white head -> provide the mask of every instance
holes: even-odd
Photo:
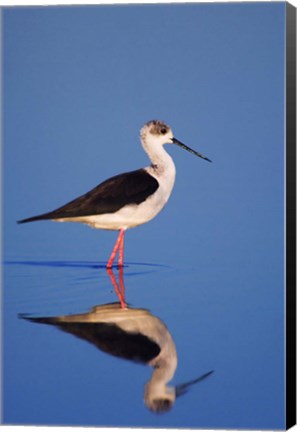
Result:
[[[195,379],[182,384],[180,384],[174,387],[172,386],[167,386],[165,381],[169,381],[167,376],[165,380],[160,379],[158,380],[153,378],[146,384],[145,389],[145,395],[144,400],[147,407],[152,411],[158,413],[162,413],[170,410],[174,404],[177,398],[185,394],[191,386],[198,383],[202,381],[211,375],[215,371],[211,370]],[[160,368],[155,371],[160,371]]]
[[[141,138],[143,143],[154,141],[160,145],[163,145],[167,143],[172,143],[173,134],[170,127],[162,121],[158,120],[153,120],[146,123],[141,130]]]
[[[145,387],[145,391],[144,400],[146,406],[152,411],[156,413],[163,413],[169,411],[173,406],[176,398],[175,389],[174,387],[168,386],[163,382],[159,383],[152,382],[148,382]]]
[[[146,123],[141,130],[141,138],[142,144],[145,150],[149,154],[157,152],[162,148],[164,144],[171,143],[175,144],[181,147],[195,155],[200,157],[210,162],[212,162],[200,153],[193,150],[175,138],[171,129],[166,123],[160,120],[153,120]]]

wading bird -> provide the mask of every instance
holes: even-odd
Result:
[[[208,158],[188,147],[173,136],[171,128],[161,120],[152,120],[145,124],[141,130],[141,143],[151,162],[150,166],[115,176],[103,182],[90,191],[53,211],[18,221],[23,223],[41,220],[51,220],[61,222],[81,222],[94,228],[120,231],[106,267],[111,268],[118,252],[118,267],[124,266],[124,238],[125,230],[145,223],[152,219],[163,209],[171,194],[175,179],[176,172],[174,162],[164,148],[164,144],[175,144],[207,161],[212,162]]]
[[[52,325],[67,333],[71,334],[94,345],[100,350],[110,355],[150,366],[154,369],[150,379],[146,384],[144,391],[144,401],[146,406],[155,413],[164,413],[170,410],[178,397],[185,394],[193,385],[202,381],[212,374],[212,370],[190,381],[175,386],[167,384],[173,379],[178,363],[175,343],[164,322],[147,310],[142,308],[128,308],[124,309],[117,303],[94,306],[89,312],[79,314],[50,317],[32,317],[23,314],[19,317],[35,323]],[[129,377],[127,376],[127,381],[125,385],[129,385]],[[118,392],[121,388],[115,385]],[[112,380],[110,384],[113,389]],[[57,350],[56,355],[60,355]]]

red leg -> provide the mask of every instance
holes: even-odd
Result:
[[[118,265],[119,267],[123,267],[124,257],[124,236],[125,232],[126,231],[122,230],[122,235],[119,247],[119,252]]]
[[[115,258],[118,250],[122,241],[122,237],[124,233],[124,231],[125,230],[121,229],[117,239],[115,245],[113,249],[106,267],[109,268],[111,268],[113,264]]]
[[[119,270],[119,282],[120,290],[122,297],[124,300],[125,302],[125,288],[123,276],[123,267],[120,267]],[[126,303],[125,306],[127,307]]]
[[[119,277],[120,283],[120,287],[119,287],[112,269],[107,268],[107,272],[110,278],[116,294],[120,302],[121,308],[123,309],[127,308],[127,306],[125,300],[125,295],[123,281],[123,271],[122,267],[119,271],[120,272]]]

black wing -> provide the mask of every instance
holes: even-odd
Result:
[[[18,223],[24,223],[39,220],[55,219],[77,217],[96,215],[115,212],[129,204],[139,204],[144,201],[158,189],[159,185],[158,181],[144,169],[140,169],[135,171],[122,174],[113,177],[105,181],[90,191],[65,205],[51,212],[18,221]]]
[[[142,363],[146,363],[157,357],[160,352],[160,348],[158,344],[148,337],[141,333],[124,331],[119,326],[114,323],[80,322],[63,322],[54,317],[41,317],[39,318],[27,317],[23,315],[21,317],[32,322],[52,325],[56,326],[63,331],[74,335],[79,338],[90,342],[102,351],[114,356]]]

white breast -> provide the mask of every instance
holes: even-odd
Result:
[[[132,228],[145,223],[154,218],[164,207],[168,200],[173,188],[175,177],[175,166],[168,154],[169,160],[166,161],[166,165],[158,166],[151,166],[146,168],[146,171],[158,181],[159,185],[158,189],[150,196],[146,200],[139,204],[126,205],[116,212],[96,215],[59,219],[54,220],[60,222],[77,222],[84,223],[94,228],[98,229],[115,230]]]

